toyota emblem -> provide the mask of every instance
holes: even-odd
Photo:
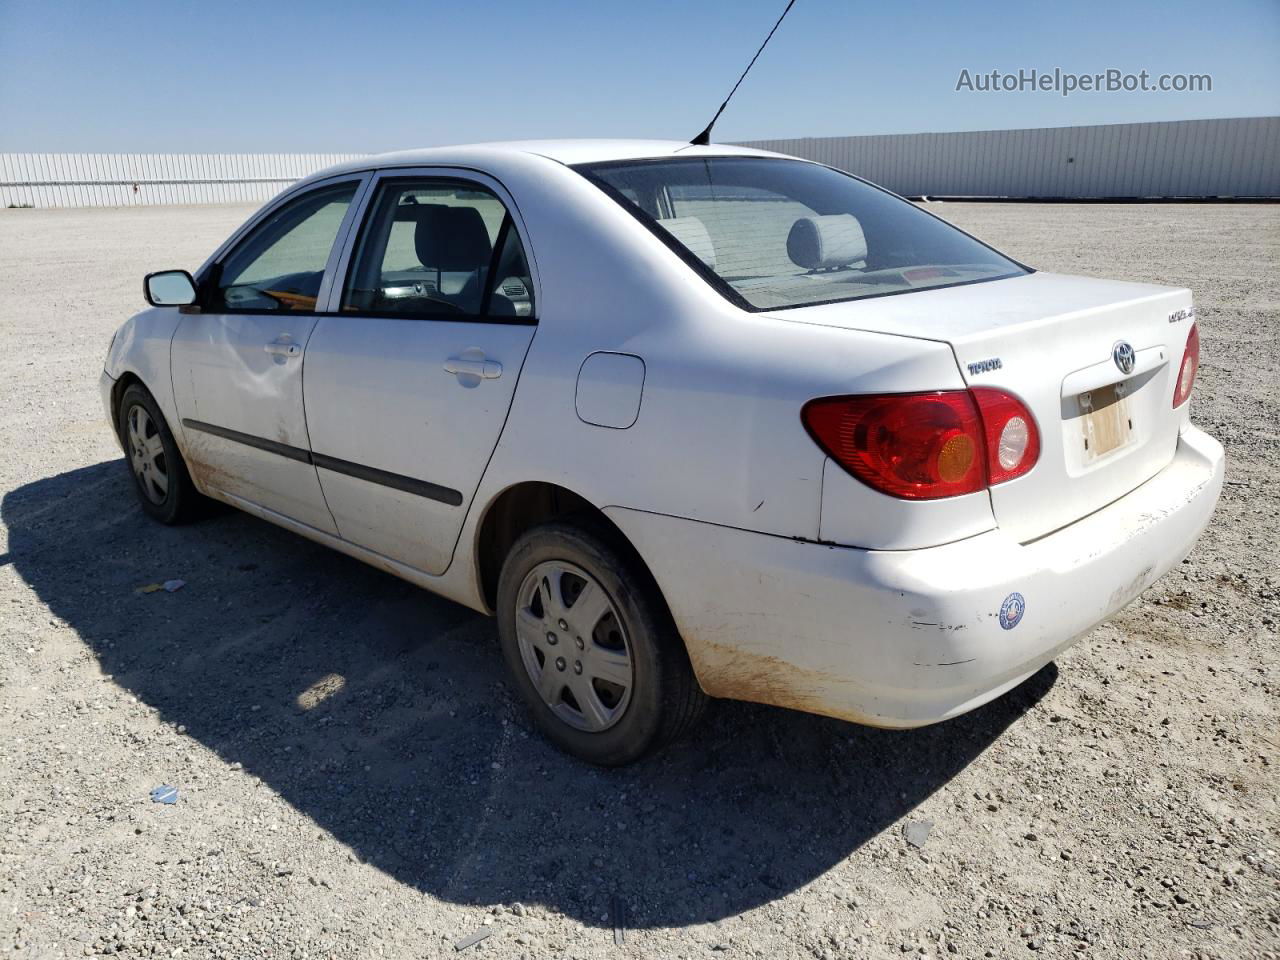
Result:
[[[1113,348],[1113,360],[1121,372],[1127,375],[1133,372],[1136,362],[1136,356],[1133,346],[1126,341],[1119,341]]]

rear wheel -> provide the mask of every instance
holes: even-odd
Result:
[[[558,521],[532,529],[515,543],[503,567],[498,589],[498,619],[503,652],[514,681],[544,733],[562,749],[589,762],[611,766],[626,764],[680,735],[699,715],[706,699],[696,684],[683,645],[654,582],[640,563],[603,532]]]
[[[188,521],[197,516],[204,499],[194,487],[170,430],[152,396],[140,384],[133,384],[123,392],[118,409],[118,428],[140,504],[149,515],[165,524],[176,524]]]

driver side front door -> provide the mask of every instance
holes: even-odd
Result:
[[[338,529],[325,503],[312,459],[303,403],[302,374],[305,347],[317,321],[316,306],[331,285],[331,269],[354,208],[353,202],[364,178],[357,176],[329,181],[286,201],[260,219],[201,282],[201,310],[184,315],[171,344],[171,369],[186,458],[196,483],[243,505],[261,508],[335,535]]]

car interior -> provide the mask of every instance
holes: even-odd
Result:
[[[409,186],[393,183],[384,187],[361,231],[342,305],[343,311],[421,315],[533,317],[531,274],[520,239],[502,203],[491,193],[472,185],[432,183]],[[275,215],[217,267],[212,286],[216,309],[263,311],[314,311],[333,238],[353,196],[355,188],[349,185],[304,196]]]
[[[360,241],[343,304],[343,311],[424,315],[531,316],[533,309],[529,271],[520,241],[502,204],[491,194],[471,187],[409,188],[393,186],[384,189]],[[490,277],[499,279],[490,291]]]
[[[640,212],[642,221],[660,230],[715,276],[719,284],[755,309],[798,306],[1016,275],[1025,269],[902,200],[855,179],[817,165],[784,159],[714,158],[589,164],[576,168],[610,192],[614,199]]]
[[[268,311],[311,311],[315,309],[324,269],[335,236],[354,196],[355,185],[349,183],[318,190],[288,204],[255,229],[216,269],[209,306],[213,309]]]

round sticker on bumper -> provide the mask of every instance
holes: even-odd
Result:
[[[1001,627],[1006,630],[1010,630],[1017,626],[1022,619],[1025,609],[1025,602],[1023,597],[1020,593],[1014,592],[1007,596],[1003,602],[999,614],[999,622]]]

